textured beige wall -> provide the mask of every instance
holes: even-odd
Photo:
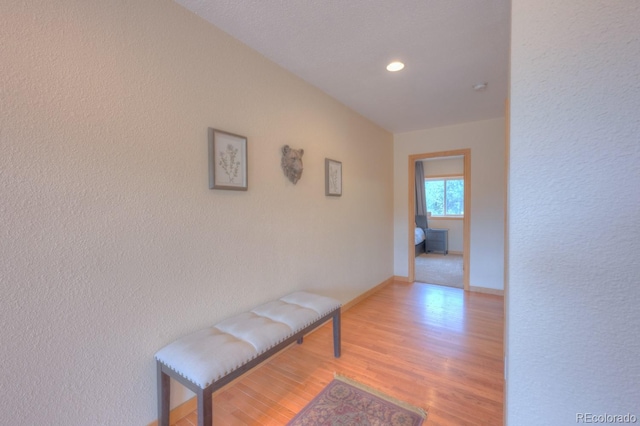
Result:
[[[505,119],[493,119],[394,135],[394,244],[395,248],[394,265],[394,275],[407,277],[408,273],[408,156],[415,154],[430,153],[471,148],[471,206],[470,255],[470,286],[502,290],[504,286],[504,184]]]
[[[0,284],[2,422],[9,424],[121,425],[147,423],[155,418],[155,351],[177,337],[296,289],[310,289],[346,302],[393,275],[392,136],[169,0],[123,2],[81,1],[8,1],[0,2],[0,212]],[[209,126],[244,135],[249,139],[249,192],[208,190],[207,130]],[[305,149],[303,178],[294,187],[280,170],[280,148],[285,144]],[[343,197],[324,196],[324,157],[343,161]],[[181,391],[174,403],[189,396]]]
[[[512,6],[511,77],[511,120],[509,192],[509,268],[507,300],[506,423],[510,426],[622,423],[606,417],[578,418],[577,414],[636,416],[640,418],[640,309],[640,264],[638,252],[640,231],[640,1],[514,0]]]

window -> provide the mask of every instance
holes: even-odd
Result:
[[[464,179],[461,177],[454,177],[450,178],[425,178],[425,187],[427,210],[434,216],[454,216],[459,217],[464,215]]]

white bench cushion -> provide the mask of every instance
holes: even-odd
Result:
[[[292,330],[292,334],[302,329],[316,320],[321,316],[316,311],[292,304],[283,302],[279,299],[257,307],[250,312],[287,325]]]
[[[281,298],[280,300],[287,303],[294,304],[316,311],[319,315],[319,317],[326,315],[342,305],[338,301],[332,298],[321,296],[306,292],[301,291],[293,293]]]
[[[208,328],[188,335],[163,348],[155,354],[156,359],[168,366],[181,375],[198,386],[204,388],[217,379],[236,369],[256,356],[258,352],[252,345],[233,336],[213,328]]]
[[[156,353],[154,358],[203,389],[228,374],[341,306],[338,300],[305,292],[296,292],[278,300],[261,305],[249,312],[238,315],[223,321],[210,328],[204,329],[184,337],[166,346]]]
[[[221,331],[251,344],[255,349],[256,355],[263,352],[274,346],[293,334],[293,330],[287,325],[280,322],[276,322],[266,317],[260,316],[250,312],[241,314],[216,324],[215,328]]]

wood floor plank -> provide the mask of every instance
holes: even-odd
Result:
[[[338,359],[333,357],[331,322],[306,337],[302,345],[293,345],[213,395],[214,425],[284,425],[320,392],[333,378],[335,372],[343,374],[411,404],[424,408],[430,413],[426,425],[490,425],[495,426],[503,424],[503,326],[504,320],[503,297],[495,295],[465,292],[459,289],[418,283],[394,282],[368,297],[344,313],[342,317],[342,356]],[[195,422],[195,411],[175,425],[184,426]]]

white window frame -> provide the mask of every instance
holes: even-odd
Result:
[[[463,175],[448,175],[446,176],[431,176],[425,177],[425,197],[426,195],[426,181],[444,181],[444,188],[443,201],[444,205],[445,213],[444,215],[438,215],[431,213],[431,217],[436,218],[464,219],[464,203],[465,199],[464,196],[464,192],[466,189],[464,184],[465,180]],[[463,214],[459,215],[454,215],[446,214],[446,185],[448,180],[461,180],[463,183]]]

